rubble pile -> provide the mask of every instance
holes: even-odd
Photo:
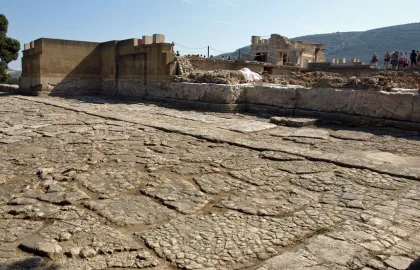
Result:
[[[273,77],[267,73],[263,73],[263,82],[268,83],[283,85],[299,85],[310,88],[315,86],[316,82],[322,78],[339,77],[340,75],[335,73],[321,72],[312,72],[302,73],[294,72],[289,75],[284,75]]]
[[[419,89],[420,85],[420,75],[418,72],[410,73],[398,72],[386,71],[382,71],[381,73],[380,71],[378,76],[382,76],[389,80],[392,85],[393,88],[398,88],[415,89]]]
[[[394,88],[415,89],[419,89],[420,78],[420,74],[416,72],[414,73],[395,72],[387,71],[377,72],[376,75],[364,77],[358,77],[354,76],[347,78],[340,74],[335,73],[321,72],[294,73],[287,75],[273,77],[268,74],[263,74],[263,82],[284,85],[299,85],[310,88],[344,88],[364,90],[390,91]]]
[[[347,77],[342,74],[318,71],[316,72],[296,72],[286,75],[277,75],[273,76],[264,71],[261,75],[263,79],[256,84],[267,83],[281,85],[298,85],[309,88],[337,88],[363,90],[386,91],[391,91],[396,88],[411,89],[419,89],[420,83],[420,74],[417,72],[412,73],[389,71],[381,71],[370,76],[356,77],[357,76]],[[227,84],[237,84],[248,83],[240,71],[230,70],[225,70],[203,71],[194,70],[188,59],[184,57],[177,57],[179,63],[182,75],[175,77],[174,82],[206,83]]]
[[[176,82],[202,83],[228,84],[239,84],[246,83],[245,79],[241,71],[225,70],[216,70],[214,71],[199,71],[191,72],[177,77],[173,80]]]
[[[194,69],[191,63],[187,57],[183,57],[179,56],[178,58],[177,56],[175,60],[178,62],[179,66],[180,74],[184,74],[189,73],[194,71]]]

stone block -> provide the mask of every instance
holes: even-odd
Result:
[[[142,36],[142,44],[145,45],[152,44],[153,42],[153,37],[151,36]]]
[[[323,111],[327,111],[327,112],[331,111],[329,104],[329,94],[331,90],[327,88],[319,88],[309,89],[303,88],[301,89],[297,89],[297,97],[296,108],[308,110]]]
[[[51,241],[44,240],[40,235],[36,234],[25,239],[20,243],[19,248],[25,251],[33,253],[41,256],[45,256],[51,258],[49,259],[53,259],[57,257],[62,253],[62,249],[60,245],[58,245],[58,243]]]
[[[29,43],[25,43],[24,46],[24,50],[29,50],[30,48],[30,44]]]
[[[296,102],[296,92],[299,87],[295,87],[265,86],[248,86],[241,100],[241,101],[251,104],[258,104],[274,106],[282,108],[295,108]]]
[[[270,122],[278,125],[284,125],[294,127],[301,127],[315,125],[318,121],[320,119],[312,118],[304,118],[286,117],[271,117],[270,120]]]
[[[118,89],[115,93],[115,94],[125,96],[131,96],[142,97],[146,95],[146,88],[149,87],[145,84],[144,80],[132,79],[122,79],[118,80]],[[112,95],[112,82],[107,82],[108,86],[110,87],[107,92]]]
[[[30,42],[30,47],[31,49],[35,48],[35,42],[33,41]]]
[[[149,82],[147,93],[149,97],[162,98],[169,98],[181,100],[212,103],[227,104],[234,104],[238,102],[238,99],[244,90],[244,87],[240,85],[205,84],[205,83],[200,84],[196,83],[185,83],[163,82]]]
[[[350,109],[348,113],[372,117],[389,119],[404,120],[410,120],[412,113],[414,95],[411,93],[393,93],[373,91],[358,90],[360,91],[356,91],[356,97],[348,102]]]
[[[411,93],[392,93],[376,91],[358,90],[314,88],[316,89],[299,89],[298,93],[297,108],[301,109],[312,110],[327,112],[341,113],[353,115],[358,115],[370,117],[390,119],[401,120],[410,120],[411,116],[413,100],[414,95]]]
[[[153,37],[153,41],[154,45],[156,43],[164,43],[165,41],[165,36],[162,34],[154,34]]]
[[[411,117],[411,121],[418,122],[420,122],[420,95],[418,94],[413,97],[412,113]]]

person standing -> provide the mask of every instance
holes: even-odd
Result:
[[[407,69],[408,69],[409,65],[409,56],[407,52],[404,54],[404,67],[403,65],[404,70]]]
[[[377,67],[378,57],[376,53],[376,51],[372,57],[371,62],[371,66],[373,65],[376,69]]]
[[[399,70],[403,70],[404,68],[404,53],[402,52],[399,53],[398,64],[398,68]]]
[[[387,51],[384,57],[384,60],[383,69],[388,69],[388,67],[390,60],[391,56],[389,52]]]
[[[391,55],[391,60],[392,70],[396,70],[397,69],[398,61],[398,53],[397,51],[393,51],[393,53]]]
[[[418,56],[416,52],[414,51],[416,50],[412,50],[411,54],[410,55],[411,69],[414,69],[417,65],[417,58]]]

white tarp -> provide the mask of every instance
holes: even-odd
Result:
[[[247,68],[243,68],[239,71],[243,74],[245,80],[248,82],[258,81],[262,80],[262,76],[255,72],[254,72]]]

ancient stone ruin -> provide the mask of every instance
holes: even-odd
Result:
[[[292,41],[285,37],[277,34],[273,34],[267,39],[263,39],[259,36],[252,36],[252,40],[251,51],[244,55],[244,59],[270,63],[281,66],[286,65],[299,66],[297,67],[307,68],[309,63],[314,63],[325,62],[325,58],[323,53],[324,45],[305,41]]]

